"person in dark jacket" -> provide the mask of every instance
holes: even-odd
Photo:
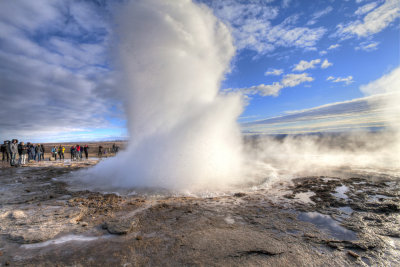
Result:
[[[20,165],[24,165],[26,164],[26,160],[28,151],[28,146],[23,143],[25,142],[21,142],[20,144],[21,150],[20,163],[19,161]]]
[[[20,166],[22,159],[22,146],[23,142],[20,142],[18,145],[18,154],[19,156],[18,163]]]
[[[27,146],[28,158],[28,162],[33,159],[32,156],[31,152],[30,151],[31,144],[29,141],[26,146]]]
[[[5,140],[4,142],[0,147],[0,151],[2,154],[3,155],[2,160],[3,162],[5,159]]]
[[[10,165],[13,166],[16,164],[15,159],[16,161],[16,156],[18,152],[18,140],[16,139],[12,139],[12,141],[9,146],[10,154]]]
[[[86,159],[88,159],[88,150],[89,148],[87,144],[86,143],[83,149],[85,154]]]
[[[37,162],[40,162],[41,160],[42,148],[40,144],[37,144],[35,148],[36,158]]]
[[[116,147],[115,142],[112,146],[112,153],[116,153]]]
[[[30,144],[29,148],[30,160],[36,160],[36,155],[35,148],[33,144]]]
[[[32,143],[28,142],[27,141],[26,148],[27,146],[27,150],[28,162],[29,162],[31,156],[30,153],[30,144]]]
[[[72,146],[70,148],[71,161],[73,161],[75,157],[75,151],[76,153],[75,149],[75,148],[76,147]]]
[[[41,144],[41,151],[42,149],[41,157],[44,162],[44,160],[45,148],[43,144]]]
[[[99,146],[98,151],[98,157],[101,158],[103,153],[103,147],[101,146]]]
[[[2,159],[3,163],[5,161],[9,162],[9,142],[11,141],[4,141],[4,144],[1,145]]]

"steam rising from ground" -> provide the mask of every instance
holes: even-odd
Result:
[[[172,1],[154,0],[130,1],[120,9],[117,16],[118,56],[123,75],[120,86],[125,97],[125,102],[131,139],[128,148],[117,157],[101,163],[93,170],[97,183],[117,187],[141,187],[152,186],[170,188],[213,188],[236,183],[242,176],[242,140],[236,120],[242,111],[242,103],[239,95],[219,95],[218,91],[225,72],[229,71],[230,61],[235,51],[230,33],[225,25],[218,21],[206,6],[198,5],[186,0]]]
[[[371,105],[377,105],[385,121],[384,129],[378,132],[358,131],[336,134],[289,136],[282,138],[270,137],[250,138],[246,146],[246,159],[253,163],[253,167],[247,169],[259,176],[269,173],[269,180],[291,178],[306,175],[328,175],[340,170],[346,170],[351,175],[351,171],[365,171],[387,175],[394,175],[400,177],[400,70],[400,66],[389,73],[359,89],[367,95],[375,97],[375,101],[371,101]]]
[[[227,71],[235,51],[230,33],[226,26],[217,20],[207,7],[185,0],[166,1],[162,0],[139,0],[126,3],[117,13],[117,30],[118,42],[116,52],[122,72],[120,91],[124,95],[131,139],[128,148],[116,157],[102,162],[90,170],[85,180],[99,188],[120,188],[159,187],[171,189],[202,190],[225,189],[232,185],[251,182],[259,183],[276,179],[291,178],[301,174],[314,175],[326,175],[328,170],[341,167],[388,168],[398,172],[400,167],[399,106],[399,86],[400,68],[374,82],[361,88],[367,94],[388,94],[387,101],[383,101],[380,106],[387,111],[389,131],[381,134],[359,133],[349,135],[288,137],[284,139],[268,138],[248,139],[244,146],[236,120],[242,111],[243,104],[239,95],[220,95],[218,91],[222,79]]]

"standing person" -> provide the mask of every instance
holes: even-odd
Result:
[[[42,143],[41,148],[42,152],[41,155],[43,162],[44,160],[45,148],[43,144]]]
[[[0,151],[2,154],[2,161],[4,161],[5,157],[5,140],[4,142],[0,147]]]
[[[30,145],[30,142],[26,142],[28,143],[25,145],[27,147],[27,151],[28,163],[30,159],[29,147]]]
[[[20,163],[21,165],[25,165],[26,164],[26,160],[28,151],[28,146],[23,143],[25,142],[22,142],[20,143],[21,147],[21,159]]]
[[[116,153],[116,147],[115,142],[112,146],[112,152],[115,153]]]
[[[36,156],[34,144],[30,144],[29,150],[30,156],[30,160],[35,160],[36,158]]]
[[[101,158],[102,156],[103,151],[103,147],[100,145],[98,149],[98,157]]]
[[[40,144],[37,144],[35,149],[36,155],[36,161],[39,162],[41,161],[42,148]]]
[[[58,152],[60,161],[62,158],[64,161],[64,157],[65,147],[61,145],[59,145]]]
[[[56,146],[53,146],[52,151],[51,149],[52,155],[53,156],[55,161],[57,160],[57,150]]]
[[[76,152],[75,150],[76,155],[76,159],[79,160],[81,151],[80,150],[80,146],[77,144],[75,148]]]
[[[10,154],[11,158],[10,156],[10,165],[13,166],[14,166],[16,162],[15,163],[16,156],[18,152],[18,140],[16,139],[12,139],[12,141],[9,146]]]
[[[19,154],[18,164],[21,165],[22,161],[22,150],[23,142],[20,142],[20,144],[18,144],[18,156]]]
[[[9,161],[9,141],[4,141],[4,144],[1,145],[2,159],[3,163],[6,159],[8,163]]]
[[[77,145],[75,145],[75,159],[78,160],[79,160],[79,154],[80,150],[79,152],[79,146]]]
[[[79,145],[80,150],[79,155],[80,159],[82,159],[83,151],[83,147]]]
[[[69,150],[71,154],[71,161],[75,160],[74,159],[75,148],[76,147],[72,146],[71,147]]]
[[[11,155],[10,146],[12,142],[11,141],[7,141],[6,149],[7,157],[8,160],[6,161],[9,162],[11,161]]]
[[[87,161],[88,158],[88,150],[89,148],[87,144],[86,143],[84,147],[84,151],[86,159]]]

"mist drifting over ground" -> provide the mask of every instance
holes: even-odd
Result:
[[[245,153],[247,161],[246,167],[247,173],[253,173],[252,177],[261,177],[267,175],[269,182],[303,176],[335,175],[338,171],[348,172],[351,176],[353,171],[373,173],[380,175],[390,175],[400,177],[400,104],[400,66],[382,77],[363,86],[359,89],[367,96],[371,96],[371,104],[381,111],[380,113],[385,119],[384,129],[374,132],[359,129],[343,133],[294,135],[281,138],[267,136],[249,139],[245,146]]]
[[[118,90],[124,97],[131,139],[128,148],[116,157],[103,161],[86,173],[84,181],[97,188],[109,189],[154,187],[185,191],[214,190],[226,189],[234,185],[257,184],[291,178],[301,175],[327,175],[331,170],[341,168],[382,169],[398,173],[400,166],[399,104],[400,68],[373,82],[360,88],[366,95],[383,95],[379,104],[388,118],[387,131],[380,133],[361,132],[327,136],[308,135],[279,139],[271,137],[249,138],[244,143],[237,120],[244,106],[240,94],[224,95],[219,94],[220,84],[229,68],[235,50],[229,29],[215,17],[208,7],[184,0],[175,1],[145,0],[128,2],[116,10],[116,34],[118,41],[115,50],[117,64],[122,72]]]

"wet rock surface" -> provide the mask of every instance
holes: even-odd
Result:
[[[164,265],[169,266],[364,266],[395,266],[400,264],[400,214],[399,210],[400,182],[394,177],[376,177],[361,175],[348,178],[330,177],[304,177],[295,179],[290,183],[275,184],[269,189],[241,190],[227,195],[209,198],[143,195],[122,196],[92,192],[85,190],[71,190],[61,179],[53,179],[94,164],[94,162],[67,165],[32,166],[21,168],[0,168],[0,266],[122,266]]]

